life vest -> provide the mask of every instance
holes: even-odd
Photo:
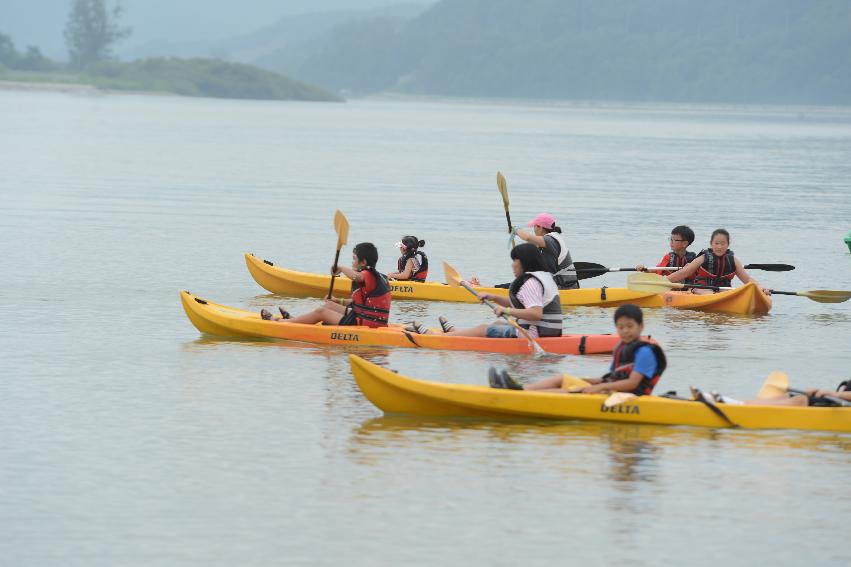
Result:
[[[684,267],[696,258],[697,254],[686,250],[684,257],[681,257],[672,252],[669,253],[663,258],[658,267],[673,267],[682,269]],[[688,284],[693,284],[695,279],[686,279],[681,283]]]
[[[509,288],[509,297],[512,307],[520,309],[525,307],[518,297],[517,294],[524,283],[530,278],[535,278],[542,284],[544,300],[542,319],[538,321],[533,321],[518,319],[518,324],[525,329],[536,328],[539,337],[553,337],[562,335],[563,321],[559,291],[552,276],[549,272],[532,272],[523,274],[512,282]]]
[[[573,261],[563,236],[557,232],[551,232],[544,235],[545,242],[548,237],[552,239],[559,249],[558,255],[556,255],[550,245],[545,245],[541,250],[545,265],[547,269],[553,276],[559,289],[577,289],[580,287]]]
[[[408,259],[415,258],[419,264],[419,268],[414,272],[411,275],[409,279],[417,281],[426,281],[428,270],[428,260],[425,253],[417,250],[417,251],[406,253],[400,257],[397,263],[397,273],[403,273],[408,260]]]
[[[637,387],[632,393],[639,396],[651,394],[653,389],[658,382],[666,367],[666,358],[662,349],[657,344],[641,339],[628,343],[619,342],[613,352],[613,366],[615,370],[603,376],[603,382],[613,382],[629,378],[634,366],[635,354],[639,347],[646,345],[650,346],[653,351],[657,361],[656,375],[650,378],[644,377]]]
[[[729,249],[723,256],[719,257],[714,254],[711,249],[701,251],[700,255],[703,255],[703,262],[694,278],[695,284],[723,287],[729,286],[736,273],[736,266],[733,252]]]
[[[352,280],[352,302],[350,306],[355,318],[355,324],[374,328],[388,325],[391,302],[390,288],[386,276],[378,272],[373,268],[369,267],[362,270],[363,282],[359,283]]]

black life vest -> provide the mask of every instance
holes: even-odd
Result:
[[[553,337],[562,335],[563,319],[559,292],[554,280],[549,272],[524,273],[513,281],[509,287],[509,297],[512,307],[519,309],[526,308],[517,296],[517,294],[524,283],[530,278],[535,278],[540,282],[543,288],[544,304],[542,318],[538,321],[518,319],[518,324],[525,329],[536,328],[539,337]]]
[[[382,327],[388,325],[391,302],[391,295],[390,288],[387,278],[372,267],[368,267],[361,271],[365,281],[359,283],[352,280],[352,302],[350,306],[355,318],[355,324],[371,327]],[[372,291],[367,291],[367,285],[370,279],[374,282]]]
[[[408,260],[408,259],[415,258],[419,264],[419,268],[414,272],[411,275],[409,279],[417,281],[426,281],[428,270],[428,258],[424,252],[417,250],[412,252],[408,252],[400,257],[397,263],[397,273],[403,273]]]
[[[650,346],[654,353],[657,361],[656,375],[650,378],[644,377],[638,386],[632,393],[639,396],[651,394],[653,389],[658,382],[667,365],[663,350],[657,344],[641,339],[628,343],[619,342],[613,352],[613,370],[602,377],[605,382],[613,382],[629,378],[634,366],[635,354],[639,347],[646,345]]]
[[[545,245],[541,250],[546,269],[552,274],[559,289],[578,289],[580,286],[575,267],[571,256],[563,236],[557,232],[551,232],[544,235]],[[552,239],[552,244],[545,241],[548,237]],[[555,252],[554,247],[558,247],[558,253]]]
[[[729,250],[722,256],[716,256],[710,249],[699,252],[704,257],[703,262],[694,278],[695,284],[723,287],[729,287],[736,274],[736,266],[733,252]]]
[[[679,268],[681,269],[687,265],[697,257],[697,253],[686,251],[684,256],[681,257],[671,251],[667,256],[668,260],[666,266]],[[682,283],[687,284],[691,284],[695,283],[693,278],[684,280]]]

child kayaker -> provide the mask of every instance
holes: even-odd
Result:
[[[710,242],[710,248],[702,251],[682,269],[668,275],[667,279],[672,282],[681,282],[692,278],[695,284],[722,287],[729,287],[734,277],[738,276],[743,283],[756,282],[745,270],[741,262],[729,248],[730,240],[729,232],[724,229],[716,229],[712,234]],[[711,289],[691,289],[695,294],[713,293]],[[771,289],[761,287],[762,292],[770,295]]]
[[[580,287],[573,261],[560,227],[556,226],[556,219],[549,213],[541,213],[529,222],[528,226],[534,228],[532,233],[522,229],[515,231],[518,237],[540,248],[544,261],[545,269],[552,274],[559,289],[576,289]]]
[[[680,225],[673,228],[669,239],[670,247],[670,252],[665,255],[656,266],[659,267],[672,267],[681,269],[696,258],[696,253],[686,250],[693,242],[695,238],[694,231],[689,227],[684,225]],[[655,271],[641,264],[635,266],[637,271]],[[661,271],[662,275],[667,275],[672,272],[666,271]],[[685,283],[692,283],[688,281]]]
[[[641,337],[644,327],[642,310],[633,304],[625,304],[618,307],[614,315],[615,327],[621,340],[614,350],[612,362],[608,373],[600,378],[584,379],[592,385],[578,390],[570,389],[563,376],[559,375],[529,384],[522,385],[504,371],[498,372],[492,367],[489,372],[490,387],[519,390],[542,391],[560,393],[581,393],[590,394],[608,392],[629,392],[639,396],[650,394],[659,380],[666,367],[666,358],[661,348],[657,344],[644,341]]]
[[[332,265],[332,276],[340,272],[352,280],[352,295],[350,299],[326,298],[324,305],[297,317],[291,317],[285,309],[279,307],[282,317],[273,320],[284,320],[289,323],[302,323],[309,324],[322,323],[330,325],[361,325],[369,327],[382,327],[388,325],[391,302],[390,288],[386,277],[375,269],[378,259],[378,252],[373,243],[358,243],[352,250],[352,269],[342,266],[337,266],[336,273]],[[274,319],[272,314],[263,308],[260,316],[265,320]]]
[[[425,241],[417,239],[415,236],[405,236],[395,245],[399,248],[401,255],[397,263],[397,272],[387,273],[388,279],[401,280],[426,281],[428,270],[428,259],[425,253],[418,249],[425,247]]]
[[[720,394],[716,392],[702,392],[696,388],[692,388],[692,397],[703,396],[706,400],[708,396],[710,402],[732,404],[761,405],[811,407],[834,407],[838,405],[825,397],[837,398],[851,403],[851,380],[845,380],[839,384],[836,391],[814,388],[806,390],[806,394],[792,393],[779,395],[778,397],[741,401]]]
[[[512,248],[510,255],[515,279],[509,286],[509,297],[502,297],[491,294],[482,294],[482,298],[497,304],[493,312],[498,316],[504,315],[516,317],[519,325],[528,331],[531,338],[561,336],[563,320],[559,292],[552,275],[544,269],[539,251],[533,244],[525,243]],[[483,324],[476,327],[464,329],[455,329],[442,315],[439,320],[445,334],[449,335],[498,338],[513,338],[518,336],[518,329],[501,319],[489,324]],[[410,330],[420,333],[428,332],[419,322],[413,322]]]

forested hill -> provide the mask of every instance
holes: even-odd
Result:
[[[443,0],[416,18],[399,27],[380,20],[352,23],[330,37],[322,48],[305,61],[295,76],[335,90],[345,89],[360,94],[388,91],[438,95],[649,101],[834,104],[851,104],[851,0],[523,0]]]

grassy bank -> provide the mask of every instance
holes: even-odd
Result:
[[[102,63],[89,69],[86,73],[17,71],[0,67],[0,81],[65,84],[82,84],[104,89],[117,90],[165,92],[187,96],[271,100],[337,101],[342,99],[318,87],[290,79],[282,75],[247,65],[207,59],[188,59],[157,58],[124,63],[112,62]]]

